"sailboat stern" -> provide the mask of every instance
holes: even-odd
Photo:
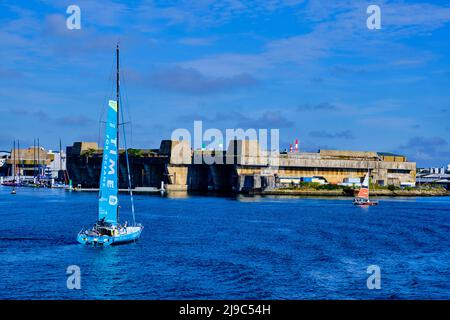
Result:
[[[112,245],[123,244],[136,241],[139,239],[141,234],[144,227],[138,223],[137,225],[133,226],[122,227],[115,229],[114,228],[110,234],[101,234],[94,232],[91,230],[81,230],[77,237],[77,241],[82,244],[94,246],[107,246]]]
[[[77,239],[77,241],[82,244],[86,245],[95,246],[107,246],[112,245],[113,241],[112,237],[105,235],[90,235],[87,231],[83,230],[78,234]]]

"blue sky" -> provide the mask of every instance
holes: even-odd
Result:
[[[193,129],[193,120],[203,120],[203,128],[279,128],[281,148],[287,148],[296,137],[300,140],[300,149],[307,151],[330,148],[394,152],[404,154],[421,166],[440,166],[450,163],[450,40],[450,4],[443,1],[324,1],[315,0],[221,1],[141,1],[47,0],[7,1],[0,3],[0,110],[1,118],[0,149],[10,149],[13,139],[20,139],[23,145],[30,145],[37,136],[47,148],[56,148],[60,137],[66,146],[74,141],[99,141],[99,120],[111,94],[115,44],[119,40],[122,48],[123,86],[127,118],[133,122],[129,135],[134,147],[157,148],[161,139],[169,138],[175,128]],[[66,7],[76,3],[81,9],[82,30],[67,30],[66,25]],[[370,3],[381,6],[382,30],[368,30],[366,8]]]

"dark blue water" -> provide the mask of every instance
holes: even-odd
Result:
[[[163,198],[159,196],[136,196],[138,220],[146,225],[140,241],[132,244],[106,248],[85,247],[76,243],[76,235],[81,228],[95,222],[97,206],[96,193],[71,193],[59,190],[20,189],[15,197],[9,194],[10,188],[0,187],[0,298],[23,299],[266,299],[371,299],[450,298],[450,198],[383,199],[378,207],[363,209],[352,206],[350,199],[282,198],[278,197],[230,198],[204,197],[200,196]],[[66,286],[66,267],[77,264],[81,270],[81,290],[69,290]],[[368,265],[378,265],[381,269],[381,290],[369,290],[366,285]],[[122,203],[124,220],[129,203]]]

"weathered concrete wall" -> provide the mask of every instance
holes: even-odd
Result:
[[[132,187],[160,187],[161,181],[167,181],[167,177],[164,173],[167,160],[163,158],[148,158],[134,157],[130,156],[129,158],[132,171]],[[102,155],[97,155],[93,156],[67,156],[67,168],[68,174],[74,185],[80,184],[84,188],[98,188],[100,176],[102,160]],[[119,164],[119,188],[127,188],[126,160],[123,154],[121,154]]]
[[[375,159],[379,158],[377,153],[375,152],[358,151],[338,150],[320,150],[319,153],[322,158],[328,157],[341,158],[351,158],[355,159],[356,158]]]
[[[235,166],[231,165],[210,165],[209,168],[209,172],[211,179],[211,186],[214,191],[232,191],[236,184],[237,178],[238,178],[238,174]]]
[[[168,178],[168,182],[169,184],[178,185],[188,185],[188,174],[189,166],[185,165],[167,165],[166,167]]]
[[[163,140],[160,145],[159,154],[165,156],[169,156],[169,164],[182,164],[187,165],[191,164],[192,160],[192,154],[189,142],[186,141]]]
[[[190,190],[203,191],[207,191],[212,179],[209,173],[210,169],[208,165],[190,165],[188,169],[188,182],[189,188]]]
[[[395,165],[394,168],[384,168],[386,164],[380,164],[367,162],[353,163],[346,163],[346,166],[338,167],[343,163],[334,163],[328,164],[320,163],[302,163],[302,165],[290,166],[281,166],[277,169],[272,169],[273,174],[283,177],[302,177],[323,176],[330,183],[342,183],[345,178],[363,178],[370,167],[371,177],[374,182],[383,181],[383,184],[393,184],[397,185],[401,183],[411,182],[415,182],[415,164],[411,164],[405,168],[405,173],[388,173],[388,169],[397,169]],[[242,166],[237,170],[240,175],[260,174],[264,175],[265,168],[260,166]]]
[[[363,178],[369,168],[373,182],[386,184],[415,183],[416,164],[412,162],[398,161],[383,161],[373,152],[363,152],[323,150],[319,153],[295,153],[283,154],[261,151],[257,141],[232,141],[226,152],[220,151],[192,151],[187,141],[176,141],[164,140],[161,144],[158,154],[147,157],[130,157],[130,163],[133,169],[133,186],[150,187],[159,187],[162,180],[170,188],[180,190],[194,190],[239,191],[250,185],[254,188],[263,188],[274,181],[274,177],[302,177],[323,176],[329,183],[342,183],[345,178]],[[81,183],[83,187],[97,187],[101,164],[101,154],[86,156],[68,156],[67,166],[70,178],[74,180],[74,184]],[[126,187],[125,162],[121,155],[120,166],[120,173],[121,187]],[[215,156],[218,163],[213,164],[202,162],[202,155]]]

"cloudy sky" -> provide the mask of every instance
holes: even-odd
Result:
[[[0,149],[10,149],[13,139],[20,139],[23,145],[30,145],[36,136],[47,148],[56,148],[60,137],[65,145],[81,140],[99,141],[100,120],[113,90],[114,47],[118,40],[122,46],[123,96],[127,117],[133,124],[128,134],[134,147],[155,148],[177,128],[193,129],[193,120],[203,120],[203,128],[279,128],[281,133],[280,142],[283,150],[297,137],[300,141],[300,149],[307,151],[329,148],[394,152],[404,154],[421,166],[450,164],[450,4],[443,1],[365,1],[275,0],[253,1],[226,0],[222,1],[203,0],[191,1],[34,0],[18,1],[3,0],[0,4]],[[368,4],[381,6],[382,30],[369,30],[366,26]],[[67,30],[67,7],[70,3],[81,7],[81,30]]]

